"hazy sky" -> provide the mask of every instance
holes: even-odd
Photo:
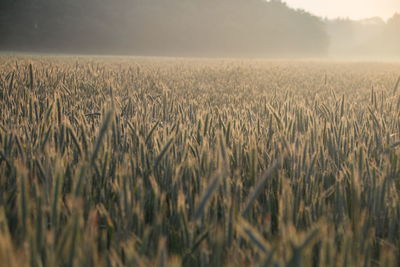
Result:
[[[386,19],[392,16],[396,11],[400,13],[400,0],[284,0],[289,6],[306,10],[316,15],[332,18],[337,17],[348,17],[354,19],[358,19],[376,16],[379,16]]]

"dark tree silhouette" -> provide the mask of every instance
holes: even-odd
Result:
[[[245,0],[108,0],[2,0],[0,6],[0,50],[13,50],[118,54],[123,53],[147,55],[158,55],[255,56],[273,56],[322,55],[327,52],[328,42],[324,23],[318,18],[303,11],[290,9],[287,5],[279,1]]]

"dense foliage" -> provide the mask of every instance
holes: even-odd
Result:
[[[56,0],[1,0],[0,5],[0,49],[55,52],[103,53],[116,54],[124,53],[146,55],[217,55],[221,56],[244,55],[248,56],[259,55],[269,56],[292,55],[317,55],[324,54],[328,47],[328,40],[322,21],[304,12],[292,10],[280,1],[242,0],[115,0],[70,0],[66,1]]]
[[[325,63],[321,62],[166,60],[157,59],[27,58],[2,56],[0,72],[0,263],[9,266],[181,266],[375,266],[399,266],[400,254],[400,125],[399,64]]]

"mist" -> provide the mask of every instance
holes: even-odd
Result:
[[[359,21],[345,20],[326,20],[302,10],[294,10],[281,1],[240,0],[110,0],[65,1],[32,0],[2,0],[0,4],[0,51],[11,51],[60,53],[156,56],[223,57],[260,57],[275,58],[312,57],[372,57],[391,58],[400,56],[400,15],[394,15],[388,22],[377,18]]]
[[[330,55],[337,57],[352,57],[378,59],[400,59],[400,14],[395,14],[393,17],[386,21],[378,17],[375,17],[361,20],[339,19],[326,21],[326,30],[330,37]]]

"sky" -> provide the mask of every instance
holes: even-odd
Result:
[[[378,16],[388,20],[394,13],[399,12],[400,14],[400,0],[283,0],[290,6],[296,8],[300,8],[319,16],[331,18],[338,18],[336,17],[355,19],[360,19]]]

